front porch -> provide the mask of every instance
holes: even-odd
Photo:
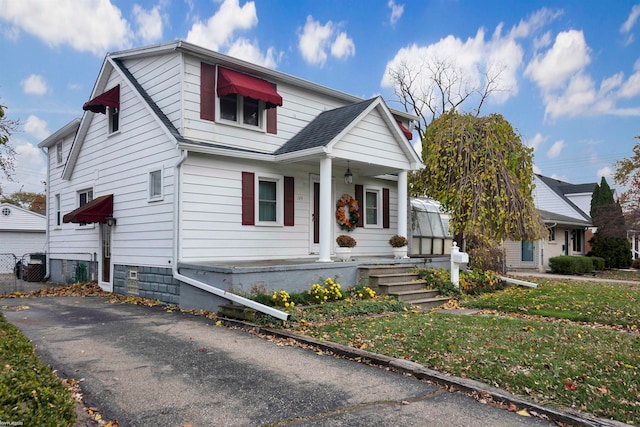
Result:
[[[435,256],[427,258],[394,259],[389,257],[361,257],[348,262],[321,263],[314,258],[304,258],[281,260],[266,260],[231,262],[218,262],[178,263],[178,270],[181,275],[235,294],[249,294],[258,287],[271,291],[285,290],[289,292],[299,292],[308,290],[312,284],[324,281],[328,277],[334,278],[345,288],[360,284],[367,284],[367,269],[374,266],[390,266],[394,265],[441,268],[449,268],[449,256]],[[219,305],[228,303],[228,301],[185,283],[180,284],[180,307],[215,311]]]

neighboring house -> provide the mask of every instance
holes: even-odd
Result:
[[[336,222],[336,202],[346,193],[360,204],[360,225],[350,234],[358,241],[352,256],[359,261],[374,257],[393,258],[387,241],[393,234],[407,235],[408,216],[407,174],[423,165],[409,141],[413,115],[390,109],[381,97],[366,100],[183,42],[176,42],[107,54],[81,120],[75,120],[39,144],[49,150],[48,200],[50,271],[52,281],[64,281],[64,265],[88,259],[77,254],[93,255],[100,287],[122,293],[138,294],[185,306],[215,307],[226,300],[248,303],[223,289],[246,290],[261,283],[272,289],[305,289],[318,278],[340,274],[349,285],[356,281],[356,269],[352,263],[331,263],[337,235],[345,233]],[[211,294],[218,296],[209,304]]]
[[[593,225],[589,215],[592,193],[597,183],[572,184],[541,175],[535,175],[534,203],[548,231],[548,237],[534,242],[520,241],[506,241],[504,245],[506,258],[506,268],[511,269],[530,269],[547,270],[549,258],[562,255],[584,255],[589,251],[588,242],[592,236]]]
[[[15,264],[25,256],[34,253],[43,253],[46,247],[46,218],[45,216],[17,206],[12,204],[4,203],[0,203],[0,268],[2,273],[6,273],[13,270]],[[26,258],[24,262],[26,263],[30,260]]]

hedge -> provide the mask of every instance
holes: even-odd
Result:
[[[568,256],[564,255],[564,256],[553,257],[549,259],[549,263],[552,273],[572,275],[570,274],[582,274],[591,273],[594,269],[592,257],[580,256]]]

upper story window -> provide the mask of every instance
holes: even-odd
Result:
[[[62,142],[58,142],[55,147],[56,157],[56,163],[57,165],[61,165],[63,161],[63,147]]]
[[[116,85],[116,86],[95,97],[83,105],[83,110],[98,113],[106,114],[108,119],[108,131],[110,134],[119,131],[120,97],[120,85]]]
[[[268,133],[277,133],[277,107],[282,105],[282,98],[278,93],[275,85],[257,77],[209,64],[201,63],[201,80],[200,117],[204,120],[216,121],[216,120],[232,122],[251,129],[264,130]]]
[[[109,133],[113,133],[118,131],[119,129],[119,107],[108,107],[107,112],[108,119],[109,123]]]
[[[149,188],[148,201],[157,201],[163,199],[163,169],[159,169],[150,171],[148,176]]]
[[[261,127],[263,122],[262,117],[264,110],[262,106],[263,103],[257,100],[235,94],[229,94],[219,98],[220,108],[220,119],[227,120],[250,126]]]

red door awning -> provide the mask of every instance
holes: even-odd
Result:
[[[63,223],[106,223],[106,219],[113,216],[113,195],[111,194],[99,197],[69,213],[63,216]]]
[[[120,93],[120,86],[118,85],[100,95],[99,95],[83,104],[83,111],[90,111],[96,113],[106,113],[106,107],[119,107]]]
[[[224,96],[230,94],[237,94],[259,100],[264,101],[267,108],[273,108],[278,106],[282,106],[283,102],[282,98],[277,92],[273,85],[265,80],[220,67],[218,69],[217,96]]]
[[[412,132],[408,129],[399,121],[397,121],[397,123],[404,134],[407,138],[409,140],[411,140],[413,135],[412,136]]]

